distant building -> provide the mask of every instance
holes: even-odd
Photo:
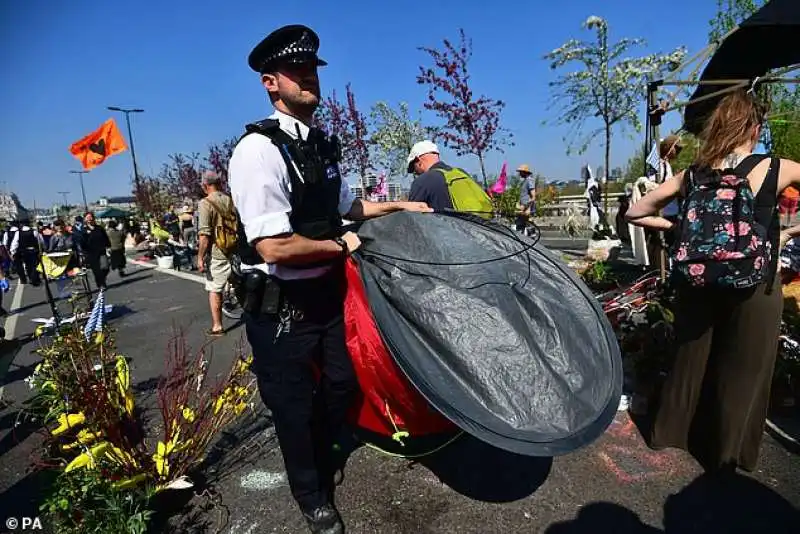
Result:
[[[27,219],[31,216],[28,210],[22,206],[16,194],[12,193],[10,194],[0,193],[0,220],[10,221],[17,220]]]
[[[96,206],[101,209],[115,208],[123,210],[133,210],[136,206],[136,198],[133,196],[120,196],[118,197],[102,197],[97,201]]]
[[[390,177],[387,186],[387,195],[382,195],[375,200],[383,202],[388,201],[396,201],[406,199],[408,191],[402,187],[402,185],[393,181]],[[358,185],[351,185],[350,189],[357,199],[365,199],[366,195],[365,189],[377,187],[378,182],[378,178],[375,174],[364,180],[363,188],[360,182]]]

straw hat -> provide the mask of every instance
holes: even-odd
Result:
[[[520,174],[526,174],[531,175],[532,173],[528,164],[522,164],[517,168],[517,172]]]
[[[659,148],[660,157],[663,158],[667,156],[667,155],[674,146],[676,154],[677,155],[685,146],[680,136],[672,134],[673,135],[669,135],[661,141]]]

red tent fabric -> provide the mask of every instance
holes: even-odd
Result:
[[[435,434],[452,434],[458,432],[458,428],[429,405],[398,367],[384,344],[371,311],[358,267],[352,258],[347,260],[345,268],[347,288],[345,303],[345,323],[347,343],[361,389],[361,395],[349,414],[351,424],[383,436],[387,436],[402,444],[402,440],[428,436]]]

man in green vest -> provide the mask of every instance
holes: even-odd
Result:
[[[407,157],[408,172],[417,175],[409,191],[409,202],[424,202],[434,210],[439,212],[448,210],[469,213],[488,219],[493,217],[493,207],[490,198],[470,175],[461,169],[452,167],[441,161],[438,147],[430,139],[416,143]]]

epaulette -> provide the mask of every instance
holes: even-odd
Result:
[[[245,127],[246,133],[259,133],[266,134],[271,133],[278,129],[280,129],[280,125],[277,119],[268,118],[253,123],[247,124]]]

